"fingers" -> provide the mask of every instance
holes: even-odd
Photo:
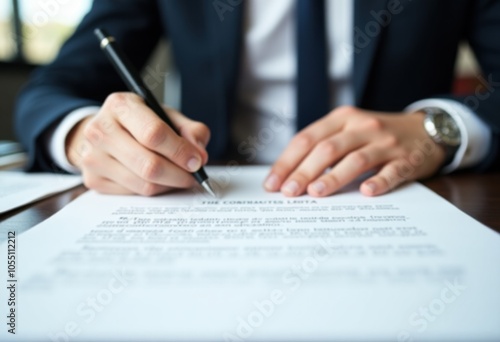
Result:
[[[328,172],[312,182],[307,186],[307,191],[311,196],[322,197],[330,195],[336,192],[357,178],[364,173],[387,161],[389,158],[387,151],[377,146],[368,146],[350,153]]]
[[[210,139],[210,131],[208,127],[204,124],[200,122],[191,120],[179,112],[171,108],[168,108],[168,114],[171,120],[177,128],[181,136],[188,140],[190,142],[197,148],[201,155],[203,160],[203,164],[206,164],[208,161],[208,154],[206,151],[206,147]]]
[[[86,137],[94,146],[99,148],[118,161],[126,168],[131,171],[138,177],[147,182],[154,183],[160,185],[179,188],[185,188],[194,186],[195,182],[192,175],[166,159],[139,144],[126,132],[116,127],[113,134],[107,135],[97,140],[94,137],[98,134],[94,132],[94,125],[88,125],[85,131]],[[103,160],[100,164],[105,164]]]
[[[101,193],[110,194],[121,194],[125,195],[134,194],[139,194],[145,196],[153,196],[171,190],[171,188],[166,186],[149,182],[139,177],[122,165],[116,160],[102,152],[96,152],[83,157],[85,166],[84,179],[84,183],[88,188],[93,189]]]
[[[343,107],[335,111],[326,117],[310,125],[296,135],[273,166],[269,175],[263,185],[267,191],[278,191],[283,185],[284,181],[288,178],[292,171],[296,169],[316,146],[321,141],[341,131],[344,124],[346,115],[350,112],[350,107]]]
[[[298,196],[306,192],[313,196],[326,196],[334,193],[366,172],[375,169],[380,169],[377,175],[362,184],[360,189],[363,194],[373,196],[388,192],[406,181],[423,178],[435,174],[444,160],[444,152],[435,145],[429,138],[423,126],[424,115],[394,115],[394,113],[376,113],[350,107],[346,107],[334,111],[323,119],[305,129],[296,136],[274,166],[264,185],[268,191],[280,191],[287,196]],[[324,174],[327,169],[333,165],[332,169]]]
[[[340,133],[322,141],[317,145],[296,169],[286,180],[280,190],[287,196],[296,196],[304,193],[309,184],[319,176],[329,167],[341,159],[350,152],[363,146],[366,142],[366,138],[354,132],[347,131]],[[355,162],[348,160],[350,165]]]
[[[177,133],[164,122],[150,109],[146,106],[140,97],[132,94],[121,93],[117,93],[109,96],[103,108],[109,106],[116,119],[134,138],[138,142],[144,147],[161,155],[185,170],[191,172],[197,171],[202,165],[203,159],[202,155],[194,145],[184,138],[177,135]],[[105,125],[103,128],[108,129]]]
[[[419,150],[412,150],[396,158],[388,159],[392,161],[386,163],[376,175],[363,182],[360,187],[360,191],[367,196],[376,196],[384,194],[409,181],[426,178],[437,172],[445,157],[442,149],[437,146],[435,150],[430,156],[426,156]]]
[[[120,194],[139,194],[149,196],[165,192],[175,188],[185,188],[194,186],[196,182],[190,173],[198,170],[208,157],[205,147],[210,137],[209,131],[206,126],[188,119],[178,112],[174,111],[168,115],[184,137],[180,136],[145,105],[141,98],[132,93],[117,93],[109,96],[97,114],[80,122],[75,126],[66,140],[66,152],[72,163],[81,170],[86,184],[89,188],[105,193]]]
[[[384,194],[404,183],[415,178],[411,171],[411,165],[403,159],[398,159],[384,166],[378,173],[361,184],[360,191],[367,196],[376,196]]]

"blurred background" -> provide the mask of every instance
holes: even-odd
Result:
[[[31,72],[36,66],[48,63],[55,57],[60,46],[73,31],[75,27],[90,8],[92,0],[55,0],[51,1],[43,0],[0,0],[0,140],[11,140],[15,138],[12,127],[12,118],[13,106],[16,95]]]
[[[12,127],[12,118],[13,106],[16,95],[35,67],[51,62],[56,56],[60,47],[73,32],[83,17],[90,9],[93,0],[0,0],[0,140],[15,139]],[[170,64],[170,59],[167,53],[168,48],[166,44],[162,43],[158,47],[154,55],[148,63],[151,69],[164,71]],[[163,98],[164,84],[155,88],[156,94]]]
[[[63,1],[51,1],[29,0],[3,0],[0,4],[0,46],[0,58],[5,61],[14,60],[21,60],[31,64],[41,64],[49,62],[54,58],[62,42],[73,32],[74,28],[91,7],[91,0]],[[14,39],[19,35],[23,39]]]
[[[9,140],[15,140],[12,116],[15,99],[17,94],[28,78],[33,69],[40,65],[48,63],[55,58],[60,47],[91,7],[92,0],[0,0],[0,141]],[[161,84],[154,88],[155,94],[171,106],[176,107],[179,101],[179,78],[171,62],[168,45],[162,41],[148,63],[149,70],[161,70],[167,76],[162,78],[167,84]],[[478,82],[479,69],[473,55],[465,44],[460,50],[456,68],[457,81],[455,87],[455,92],[462,93],[474,88]],[[143,72],[147,75],[148,69]]]

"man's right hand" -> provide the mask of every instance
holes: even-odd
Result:
[[[136,194],[151,196],[169,191],[175,188],[189,188],[197,183],[190,173],[196,171],[208,161],[208,155],[205,148],[211,136],[208,127],[202,123],[193,121],[173,109],[168,109],[168,116],[182,136],[178,135],[149,108],[140,97],[132,93],[114,93],[109,96],[98,113],[83,120],[74,127],[66,139],[66,153],[68,160],[82,172],[84,183],[88,188],[107,194]]]

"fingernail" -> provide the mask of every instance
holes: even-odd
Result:
[[[313,183],[311,187],[316,193],[321,194],[325,191],[326,187],[325,183],[323,181],[319,181],[314,183]]]
[[[264,184],[265,188],[268,190],[275,190],[277,189],[279,180],[277,176],[278,175],[272,174],[270,175],[269,175]]]
[[[189,171],[194,172],[200,169],[201,165],[201,160],[198,158],[194,157],[189,160],[187,166]]]
[[[298,191],[299,187],[298,183],[294,180],[288,182],[283,186],[282,191],[286,194],[292,196],[296,195],[296,194]]]
[[[377,189],[376,184],[372,182],[367,182],[364,184],[370,194],[375,194],[375,193]]]

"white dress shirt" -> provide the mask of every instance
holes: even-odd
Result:
[[[289,142],[295,133],[296,105],[296,92],[295,79],[296,75],[295,32],[295,0],[251,0],[247,2],[240,83],[238,88],[236,106],[232,116],[231,138],[241,156],[249,162],[266,163],[273,163]],[[338,106],[355,104],[352,80],[353,54],[346,53],[345,46],[352,46],[353,36],[354,0],[326,0],[327,19],[326,24],[328,45],[330,60],[328,70],[332,92],[330,101],[332,109]],[[462,136],[462,143],[453,161],[444,168],[445,172],[475,165],[485,158],[491,144],[491,130],[468,108],[455,101],[443,99],[428,99],[409,105],[406,111],[415,111],[429,106],[441,108],[451,114],[457,122]],[[70,164],[65,156],[65,138],[73,126],[86,115],[98,112],[98,107],[77,109],[65,117],[52,134],[50,138],[50,153],[55,162],[64,169],[70,172],[77,172]]]

